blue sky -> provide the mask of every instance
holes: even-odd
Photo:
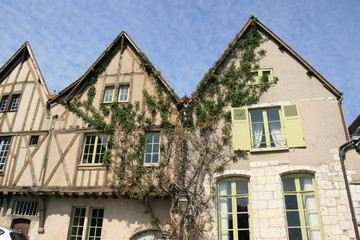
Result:
[[[262,0],[167,0],[75,0],[61,0],[56,1],[38,0],[25,1],[15,0],[0,0],[0,65],[2,66],[25,41],[29,41],[49,89],[59,92],[82,75],[121,31],[126,31],[140,48],[149,58],[180,97],[191,94],[204,74],[219,57],[229,43],[240,30],[251,15],[255,16],[283,40],[307,61],[330,82],[344,94],[343,104],[348,125],[360,114],[360,69],[359,65],[360,53],[360,33],[358,25],[360,21],[360,0],[307,0],[299,1],[277,0],[268,1]]]

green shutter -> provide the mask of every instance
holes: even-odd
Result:
[[[232,111],[232,134],[233,150],[250,150],[251,148],[251,139],[248,114],[248,110],[245,108],[233,108]]]
[[[290,105],[283,105],[282,107],[282,111],[286,136],[287,144],[288,147],[302,147],[306,146],[305,143],[302,125],[300,116],[297,104],[292,104]]]

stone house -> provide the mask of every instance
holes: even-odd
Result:
[[[23,229],[33,239],[160,239],[165,236],[159,230],[159,225],[168,225],[172,218],[171,212],[179,199],[171,196],[155,196],[150,200],[156,221],[142,202],[133,197],[124,189],[119,176],[126,175],[118,166],[130,159],[121,159],[121,153],[140,154],[138,162],[143,168],[135,168],[142,171],[136,179],[142,184],[147,173],[163,169],[175,171],[165,176],[173,180],[178,168],[166,168],[165,159],[169,165],[176,166],[177,154],[187,153],[189,159],[197,157],[195,152],[174,149],[167,155],[166,146],[171,142],[166,129],[176,130],[187,127],[183,115],[187,115],[192,126],[201,120],[200,107],[205,101],[215,108],[204,108],[207,113],[219,106],[226,112],[230,113],[231,139],[222,153],[224,158],[229,158],[235,153],[242,152],[236,161],[229,162],[222,169],[206,176],[205,189],[212,197],[209,202],[204,232],[206,239],[312,239],[356,239],[347,189],[339,156],[339,147],[349,140],[341,105],[342,94],[282,40],[255,18],[251,17],[219,59],[215,62],[190,98],[180,99],[125,32],[120,33],[104,52],[81,77],[49,101],[47,89],[28,42],[24,44],[0,70],[0,172],[0,188],[2,203],[0,224]],[[253,27],[262,39],[256,49],[256,54],[262,55],[251,68],[251,76],[241,76],[247,89],[261,89],[262,85],[269,86],[256,101],[236,105],[220,101],[216,94],[227,87],[221,82],[217,91],[213,92],[216,81],[210,75],[223,82],[228,76],[227,69],[241,69],[244,49],[238,50]],[[143,147],[138,150],[139,143],[129,142],[130,130],[138,135]],[[348,164],[346,170],[355,179],[358,175],[356,164]],[[107,151],[109,143],[121,149],[120,153]],[[222,119],[217,124],[218,135],[227,123]],[[196,196],[187,195],[189,205]]]

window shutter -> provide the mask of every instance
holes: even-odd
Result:
[[[232,134],[233,150],[250,150],[251,148],[251,138],[250,133],[248,109],[244,108],[233,108],[232,111]]]
[[[282,111],[286,136],[287,143],[288,147],[302,147],[306,146],[305,143],[302,125],[300,116],[297,104],[292,104],[290,105],[283,105],[282,107]]]

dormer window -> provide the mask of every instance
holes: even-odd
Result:
[[[0,106],[0,112],[11,111],[15,111],[17,110],[20,98],[20,94],[12,94],[8,95],[3,95],[1,99]],[[10,98],[10,102],[9,100]]]

